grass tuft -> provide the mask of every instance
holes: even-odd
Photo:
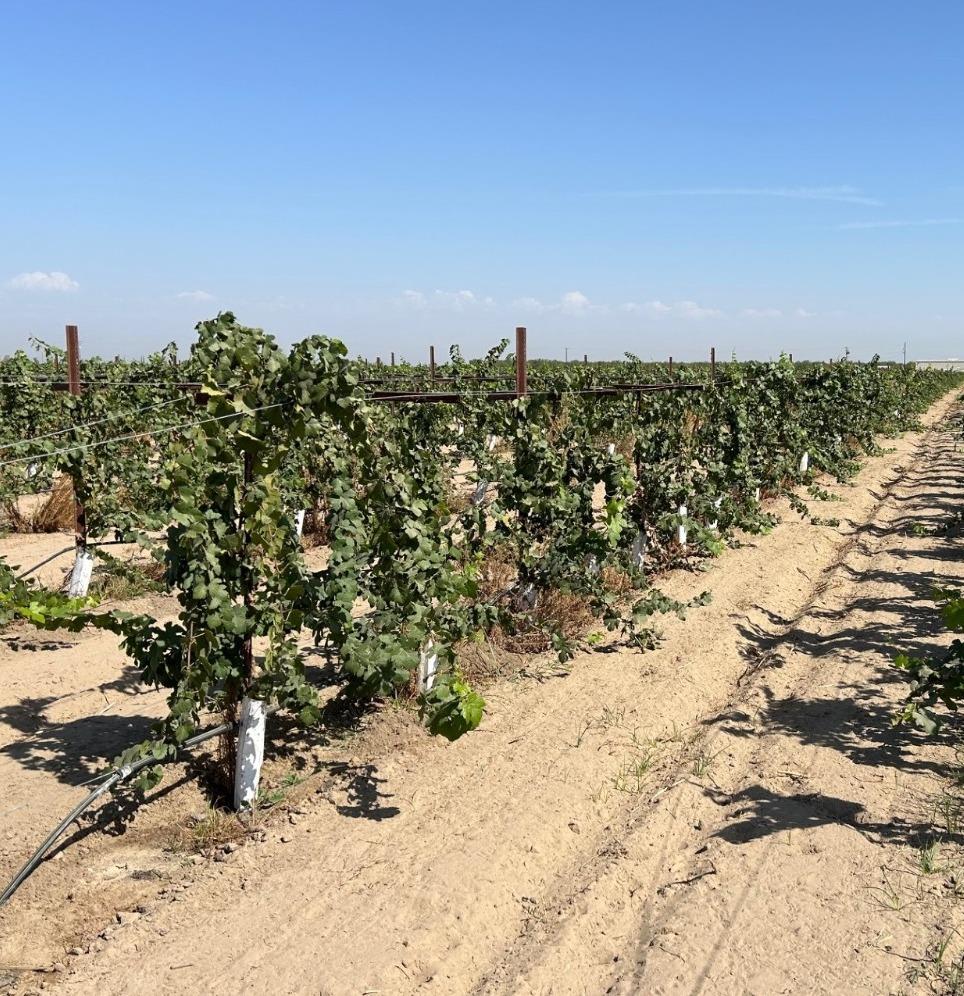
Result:
[[[22,501],[8,501],[4,508],[4,515],[8,528],[14,533],[49,533],[71,531],[75,524],[75,509],[73,485],[71,479],[65,475],[55,479],[52,490],[39,504],[28,497]]]
[[[208,854],[225,845],[242,839],[246,834],[246,829],[236,813],[220,809],[212,808],[202,814],[192,815],[184,825],[177,827],[171,842],[171,848],[174,852]]]

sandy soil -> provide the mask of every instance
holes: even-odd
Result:
[[[675,573],[661,587],[678,598],[712,590],[712,604],[664,624],[661,647],[645,655],[617,651],[586,654],[539,680],[501,681],[487,691],[488,713],[481,730],[452,745],[425,737],[404,714],[385,709],[351,739],[311,745],[315,769],[242,846],[203,861],[168,847],[171,827],[204,802],[193,780],[176,771],[150,805],[111,824],[119,835],[82,833],[41,867],[0,917],[0,964],[20,991],[57,986],[76,993],[272,992],[277,993],[883,993],[920,990],[942,975],[936,946],[962,924],[959,801],[946,769],[955,759],[953,729],[934,742],[889,724],[904,685],[888,665],[896,648],[921,651],[941,639],[927,594],[934,582],[964,578],[964,541],[955,532],[928,531],[964,506],[964,461],[945,418],[953,406],[950,396],[931,410],[928,431],[899,439],[814,512],[841,520],[838,527],[809,525],[787,511],[774,531],[725,552],[705,574]],[[0,824],[0,873],[7,874],[81,793],[75,786],[105,753],[103,739],[128,743],[163,705],[158,695],[141,690],[108,638],[85,634],[51,644],[16,633],[0,645],[0,772],[5,789]],[[944,965],[961,952],[952,937]]]

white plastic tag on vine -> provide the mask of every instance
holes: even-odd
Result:
[[[484,499],[487,491],[488,481],[483,480],[479,481],[473,494],[471,499],[471,503],[474,507],[480,505]]]
[[[39,469],[39,464],[35,463],[31,463],[27,465],[26,472],[26,476],[28,479],[32,479],[38,475]]]
[[[85,549],[77,551],[68,589],[68,595],[73,598],[82,598],[87,596],[91,580],[94,563],[94,555]]]
[[[417,678],[418,692],[423,693],[431,691],[436,679],[438,668],[438,653],[433,642],[430,638],[420,652],[419,668]]]
[[[490,452],[494,450],[496,446],[497,442],[497,437],[491,434],[486,437],[486,449]]]
[[[639,530],[635,535],[631,548],[631,562],[633,567],[640,572],[644,570],[647,545],[646,537],[643,531]]]
[[[250,809],[257,798],[261,771],[263,761],[266,724],[266,707],[263,701],[247,697],[241,702],[240,723],[237,744],[234,803],[236,811]]]
[[[616,447],[615,443],[610,443],[607,447],[607,454],[611,456],[615,454]]]
[[[306,509],[302,509],[297,512],[295,517],[296,535],[300,538],[303,534],[304,523],[306,515]]]
[[[809,454],[806,450],[802,456],[800,462],[799,467],[800,473],[807,473],[809,466]]]
[[[594,575],[598,575],[600,570],[598,558],[594,555],[590,555],[588,559],[587,568],[589,574]]]
[[[677,536],[679,544],[683,546],[687,545],[687,528],[685,524],[681,522],[678,527],[678,531]],[[681,518],[685,520],[688,515],[688,510],[686,504],[681,504],[678,509],[678,513]]]
[[[521,597],[523,602],[530,611],[534,610],[538,601],[538,594],[535,589],[534,584],[530,583],[524,590]]]
[[[757,503],[759,503],[761,499],[761,489],[758,485],[754,492],[754,498]]]

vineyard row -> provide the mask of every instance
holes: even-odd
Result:
[[[152,737],[118,761],[172,758],[208,713],[257,719],[241,728],[240,772],[268,705],[288,708],[308,724],[319,721],[318,690],[307,680],[302,649],[307,635],[326,652],[345,698],[414,694],[429,729],[453,739],[479,723],[484,705],[459,664],[466,645],[496,633],[567,660],[586,634],[585,609],[618,639],[643,648],[651,643],[653,613],[686,609],[651,586],[659,571],[677,562],[717,554],[734,530],[761,531],[774,524],[762,500],[785,494],[799,514],[808,515],[801,485],[823,498],[815,474],[842,480],[853,474],[862,455],[877,451],[877,437],[914,427],[922,410],[959,381],[955,374],[875,363],[729,363],[669,370],[631,357],[621,364],[528,364],[503,358],[507,343],[470,362],[454,350],[442,371],[408,370],[392,391],[372,391],[369,367],[350,360],[342,343],[316,335],[284,351],[272,337],[225,314],[200,325],[190,359],[180,363],[169,349],[141,362],[92,360],[70,365],[71,394],[51,390],[62,357],[50,347],[41,361],[18,352],[0,371],[0,502],[12,524],[26,496],[70,485],[83,513],[77,520],[79,542],[105,536],[139,543],[164,569],[163,585],[180,604],[176,621],[100,609],[92,598],[72,599],[38,589],[5,566],[0,587],[0,622],[19,616],[46,628],[95,626],[115,631],[146,682],[169,690],[169,714]],[[304,521],[328,551],[323,566],[309,567],[299,533]],[[478,389],[515,374],[515,390]],[[257,789],[248,779],[237,800],[246,806]],[[160,767],[145,768],[144,785],[157,781]],[[432,391],[432,376],[445,379],[445,392]],[[106,548],[91,548],[109,566]],[[80,390],[82,377],[99,389]]]

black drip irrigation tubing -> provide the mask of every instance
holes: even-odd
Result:
[[[16,582],[22,580],[42,567],[63,555],[77,549],[76,543],[71,545],[60,550],[49,556],[39,563],[25,571],[15,577]],[[95,542],[85,544],[86,547],[98,547],[112,545],[134,545],[122,540],[112,540]]]
[[[68,828],[92,805],[103,795],[145,767],[160,763],[153,757],[147,757],[119,769],[111,773],[57,825],[31,857],[17,873],[0,896],[0,909],[4,906],[45,857]],[[204,731],[184,741],[179,747],[178,754],[237,727],[237,723],[231,722],[222,724]],[[266,710],[266,716],[278,711],[278,705]]]

